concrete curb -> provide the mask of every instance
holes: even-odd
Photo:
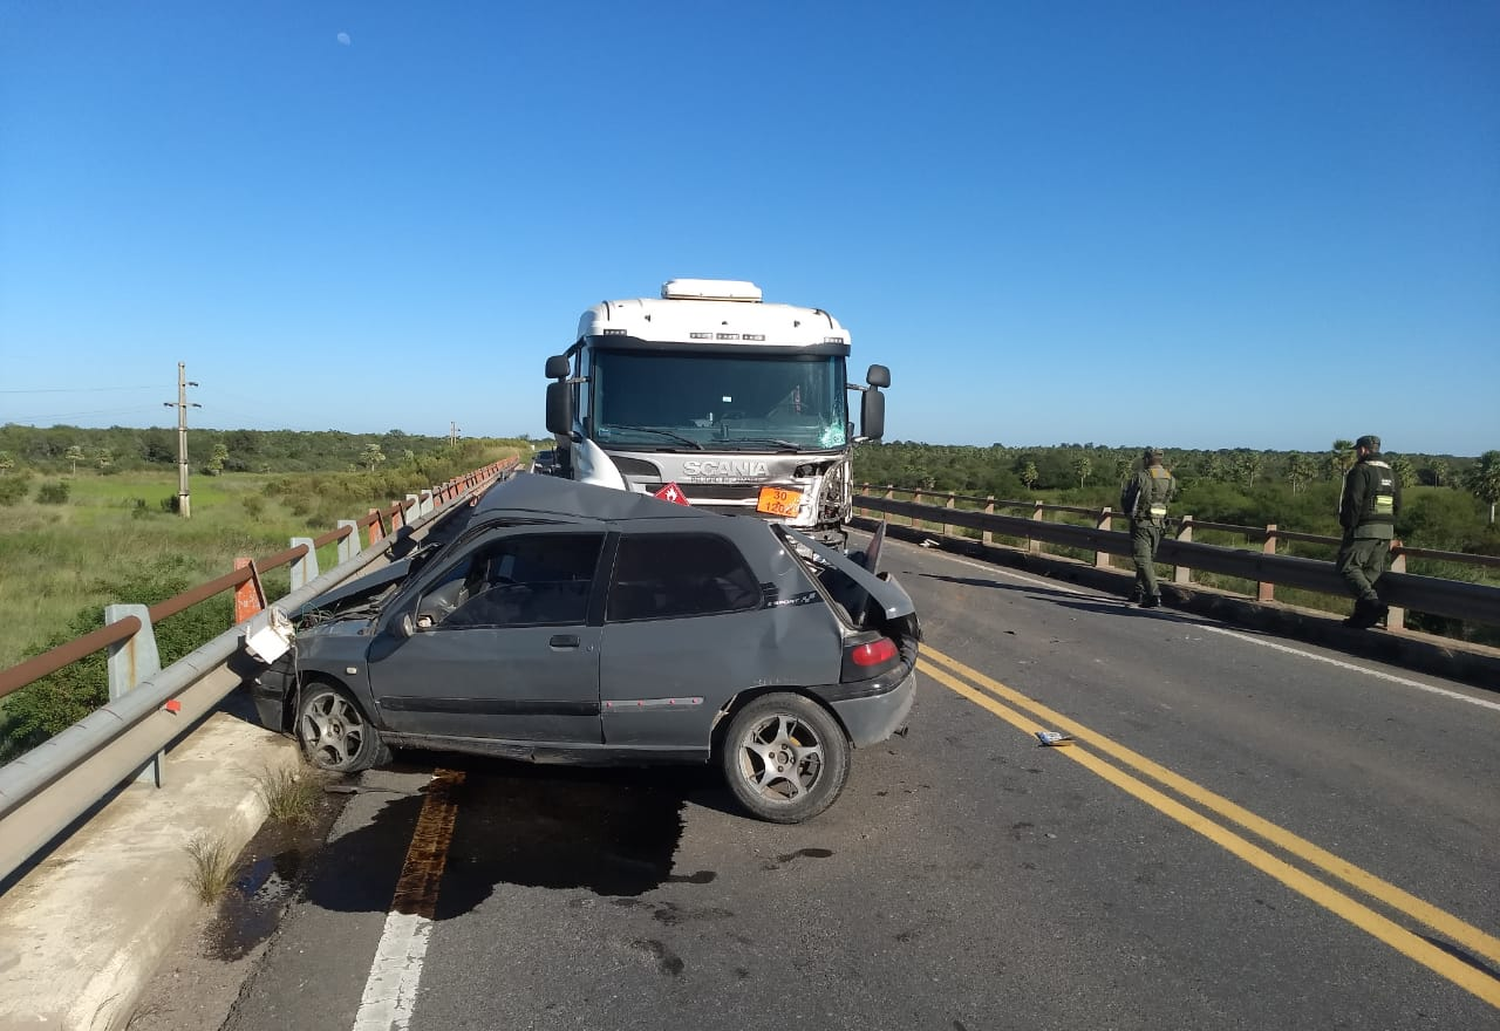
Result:
[[[1162,582],[1162,598],[1170,608],[1207,616],[1250,629],[1326,647],[1345,653],[1461,681],[1483,689],[1500,690],[1500,649],[1409,631],[1361,630],[1344,627],[1339,615],[1274,602],[1266,603],[1199,585],[1187,586]],[[1126,596],[1134,586],[1134,573],[1123,570],[1103,569],[1061,556],[1031,553],[984,543],[976,539],[944,536],[937,532],[890,523],[886,529],[889,536],[909,542],[940,541],[942,551],[1031,573],[1035,575]],[[870,532],[879,525],[879,520],[857,516],[850,525]]]
[[[142,992],[165,955],[204,909],[186,880],[193,866],[184,848],[195,835],[219,836],[236,857],[267,818],[259,783],[267,772],[298,765],[296,745],[290,740],[223,712],[211,716],[167,755],[162,789],[137,784],[124,790],[0,898],[0,1030],[46,1028],[50,1031],[105,1031],[125,1027]]]

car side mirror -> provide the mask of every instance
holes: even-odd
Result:
[[[570,370],[569,362],[566,355],[555,355],[547,358],[545,369],[545,376],[550,379],[564,379],[568,377]]]
[[[861,394],[861,436],[870,440],[878,440],[883,437],[885,416],[885,396],[877,389],[873,387]]]
[[[403,638],[409,638],[413,636],[415,631],[412,617],[410,613],[404,613],[396,623],[395,628],[398,635]]]
[[[573,431],[573,416],[571,386],[564,381],[549,383],[546,393],[546,427],[549,433],[571,435]]]

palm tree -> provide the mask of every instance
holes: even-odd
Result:
[[[382,451],[379,444],[373,442],[365,445],[362,459],[367,464],[369,472],[372,472],[377,464],[386,461],[386,457]]]
[[[1253,488],[1254,480],[1261,470],[1263,463],[1263,455],[1258,452],[1246,452],[1238,456],[1235,464],[1237,472],[1245,476],[1247,489]]]
[[[1465,486],[1481,500],[1489,503],[1489,523],[1494,524],[1496,520],[1496,507],[1500,500],[1500,450],[1490,450],[1481,455],[1478,464],[1469,470],[1465,477]]]
[[[1034,461],[1027,461],[1020,473],[1020,479],[1029,491],[1033,491],[1039,478],[1039,474]]]
[[[1411,459],[1403,454],[1391,458],[1389,464],[1398,482],[1403,488],[1413,486],[1417,481],[1417,474],[1415,466]]]
[[[1071,464],[1072,471],[1079,477],[1080,483],[1080,489],[1084,488],[1087,479],[1092,471],[1092,461],[1090,457],[1083,455],[1074,459]]]
[[[71,461],[72,475],[76,476],[77,463],[86,459],[83,448],[79,445],[74,444],[67,449],[64,456],[65,460]]]
[[[1300,492],[1316,474],[1316,469],[1312,460],[1305,454],[1298,452],[1294,452],[1289,459],[1287,471],[1287,478],[1291,485],[1294,495]]]

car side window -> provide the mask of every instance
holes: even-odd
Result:
[[[603,534],[539,534],[510,536],[479,547],[426,592],[418,606],[419,621],[430,616],[432,627],[451,628],[568,624],[584,624],[603,538]]]
[[[626,535],[621,539],[607,605],[607,620],[613,622],[695,616],[752,609],[761,605],[761,592],[756,579],[741,553],[727,538],[711,534],[658,534]]]

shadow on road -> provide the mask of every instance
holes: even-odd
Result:
[[[637,896],[670,882],[708,883],[717,876],[713,870],[671,874],[683,829],[683,810],[688,801],[714,809],[729,809],[730,800],[716,771],[707,768],[595,769],[534,765],[440,754],[406,753],[399,767],[426,771],[435,766],[464,773],[460,784],[433,781],[418,795],[398,795],[382,806],[369,822],[330,843],[306,892],[308,902],[340,912],[386,911],[392,903],[393,878],[371,873],[400,869],[427,792],[443,789],[455,812],[452,840],[446,851],[434,919],[445,920],[467,913],[488,899],[499,884],[587,891],[603,896]]]

